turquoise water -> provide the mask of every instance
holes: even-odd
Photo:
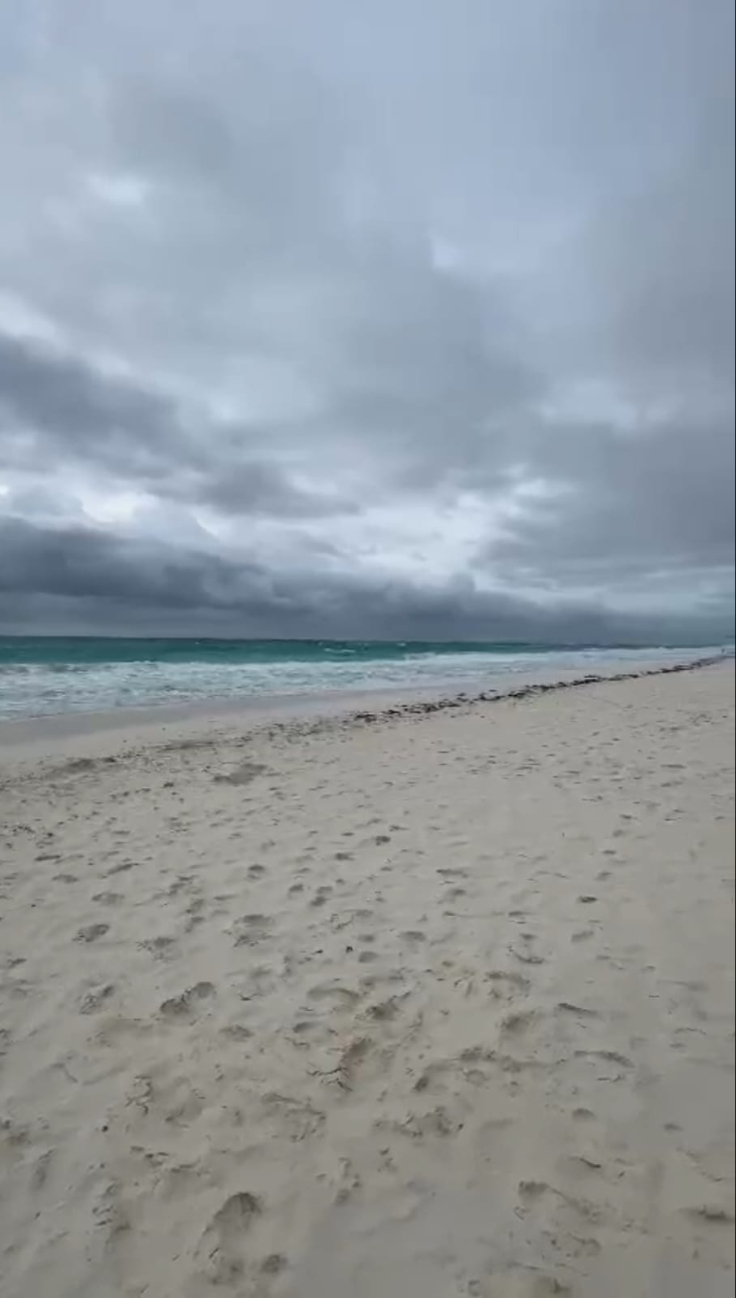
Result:
[[[711,652],[705,649],[594,647],[512,643],[321,641],[97,638],[93,637],[0,637],[0,717],[21,717],[73,711],[92,711],[231,698],[441,685],[452,682],[467,688],[483,688],[510,674],[548,667],[594,669],[596,665],[647,660],[681,660]]]

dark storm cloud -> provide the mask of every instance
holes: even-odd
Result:
[[[202,633],[358,637],[429,639],[444,638],[450,625],[458,637],[561,642],[628,640],[635,642],[687,633],[687,625],[672,619],[613,616],[596,604],[564,601],[551,610],[518,598],[480,593],[466,579],[432,592],[403,582],[382,583],[359,581],[348,575],[318,578],[298,571],[276,577],[263,566],[198,551],[122,540],[91,528],[40,528],[19,519],[0,519],[0,611],[9,630],[29,633],[38,629],[51,614],[61,630],[74,626],[87,631],[104,609],[106,631],[184,631],[194,617]]]
[[[247,431],[229,423],[214,427],[201,414],[196,428],[189,431],[182,426],[175,402],[131,382],[106,375],[77,357],[64,356],[21,339],[0,335],[0,464],[18,469],[76,463],[116,476],[121,482],[168,497],[215,504],[228,513],[266,513],[291,517],[319,515],[351,510],[350,505],[296,489],[278,465],[250,460],[247,455]]]
[[[494,544],[492,554],[564,580],[588,571],[614,578],[618,567],[628,570],[663,567],[726,566],[732,562],[734,533],[734,446],[732,419],[728,413],[715,411],[709,419],[684,410],[630,434],[602,426],[548,428],[543,437],[530,440],[529,459],[541,473],[559,484],[560,492],[530,509],[523,527],[506,541]]]
[[[122,582],[114,607],[145,619],[156,601],[190,620],[237,619],[240,631],[276,620],[283,634],[359,623],[362,634],[429,625],[449,635],[565,627],[588,639],[642,615],[728,631],[733,619],[733,7],[729,0],[463,1],[454,12],[440,0],[191,3],[33,0],[0,17],[0,140],[5,180],[0,222],[0,507],[12,520],[17,599],[56,618],[61,599],[90,626]],[[82,497],[106,519],[95,542],[100,569],[82,561],[90,531],[54,532],[68,567],[21,520],[49,521],[61,508],[41,493],[45,469],[83,523]],[[63,590],[63,573],[88,582]]]
[[[10,446],[14,429],[22,437],[29,435],[44,441],[44,449],[63,454],[108,457],[115,468],[120,452],[133,463],[137,454],[147,451],[164,459],[173,457],[177,446],[176,428],[172,424],[172,410],[165,400],[130,384],[95,373],[89,365],[77,357],[62,357],[25,340],[0,334],[0,413],[5,447]]]
[[[12,598],[28,591],[44,596],[93,604],[98,598],[127,609],[206,611],[210,609],[237,610],[254,616],[303,613],[306,608],[296,583],[274,577],[260,565],[239,560],[235,563],[215,554],[133,540],[124,540],[93,528],[42,528],[17,518],[0,519],[0,592]]]

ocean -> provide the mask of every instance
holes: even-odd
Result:
[[[124,708],[289,695],[456,686],[467,690],[499,687],[510,675],[557,668],[593,670],[597,667],[646,661],[678,661],[703,656],[719,649],[593,647],[512,643],[323,641],[107,638],[103,637],[0,637],[0,718],[21,718],[71,712],[95,712]]]

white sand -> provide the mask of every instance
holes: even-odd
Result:
[[[687,1298],[727,1294],[733,1259],[733,671],[719,667],[361,726],[341,721],[246,733],[218,717],[213,729],[105,733],[4,749],[1,762],[0,1294],[11,1298],[431,1298],[568,1295]]]

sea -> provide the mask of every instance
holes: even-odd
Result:
[[[591,671],[629,664],[685,661],[721,652],[733,653],[733,647],[667,647],[577,646],[554,644],[381,641],[144,638],[0,636],[0,718],[11,719],[76,712],[93,712],[259,698],[316,695],[332,692],[396,691],[453,687],[466,691],[505,687],[513,676],[569,669]]]

